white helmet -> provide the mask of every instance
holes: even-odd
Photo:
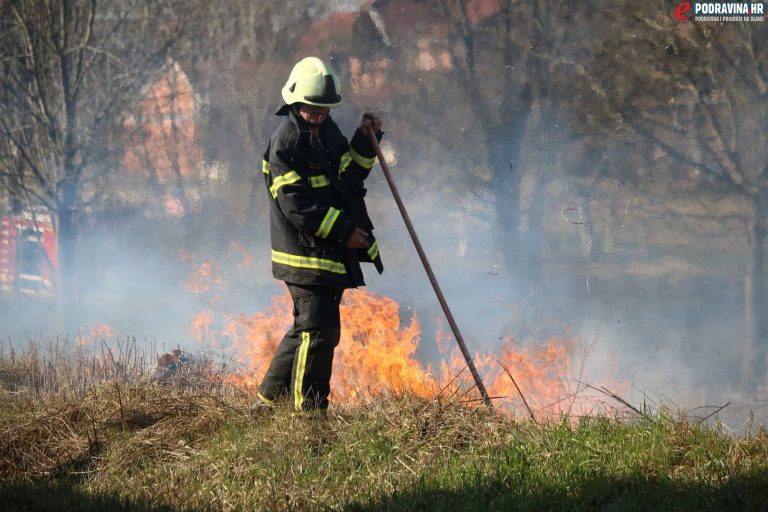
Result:
[[[282,97],[286,104],[304,103],[317,106],[333,108],[339,105],[341,100],[339,80],[336,74],[320,59],[316,57],[305,57],[294,66],[286,83],[281,92]]]

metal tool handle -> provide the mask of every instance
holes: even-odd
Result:
[[[478,389],[485,405],[492,409],[491,400],[484,385],[448,305],[411,221],[402,199],[394,182],[373,130],[368,130],[370,139],[396,203],[406,225],[407,229],[444,313]]]

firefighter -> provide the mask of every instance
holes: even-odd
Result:
[[[287,397],[300,412],[327,409],[334,350],[340,339],[340,302],[344,290],[364,285],[360,262],[372,262],[380,273],[384,270],[364,200],[364,182],[375,161],[375,154],[369,136],[369,129],[381,140],[381,120],[374,114],[366,113],[349,143],[328,113],[341,102],[338,76],[317,57],[306,57],[296,64],[281,92],[284,104],[275,114],[286,117],[274,133],[264,154],[263,173],[269,195],[272,273],[275,278],[285,282],[293,300],[293,325],[284,336],[259,387],[255,411],[269,410],[276,400]]]

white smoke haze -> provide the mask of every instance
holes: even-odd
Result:
[[[737,433],[753,411],[756,422],[768,422],[765,383],[755,389],[742,388],[742,348],[744,337],[744,278],[746,239],[740,201],[712,187],[712,201],[701,198],[701,189],[665,191],[665,169],[654,186],[629,172],[648,147],[629,147],[624,139],[599,134],[601,150],[586,149],[583,115],[557,94],[568,84],[550,84],[548,90],[525,90],[524,48],[510,63],[482,24],[501,30],[493,15],[474,23],[477,69],[497,69],[497,76],[485,76],[475,98],[466,98],[467,77],[457,78],[461,51],[442,61],[440,56],[466,37],[429,35],[403,40],[386,9],[390,2],[373,2],[393,49],[382,50],[381,36],[370,35],[371,47],[354,48],[355,56],[377,63],[396,93],[380,97],[354,86],[355,77],[345,43],[317,45],[320,57],[333,57],[345,81],[345,102],[333,115],[349,138],[365,106],[378,111],[385,121],[385,140],[398,159],[392,172],[441,286],[471,352],[496,353],[509,336],[524,346],[559,337],[579,340],[586,353],[582,378],[591,384],[620,381],[631,384],[624,398],[637,405],[668,403],[683,410],[733,403],[722,415]],[[76,336],[105,323],[119,336],[153,340],[163,349],[205,350],[189,331],[193,318],[207,308],[214,312],[213,330],[220,330],[227,315],[252,315],[264,309],[285,288],[270,277],[267,203],[259,161],[264,143],[280,120],[268,114],[279,106],[279,89],[250,91],[217,102],[240,105],[238,113],[201,132],[203,146],[229,169],[228,185],[216,188],[201,178],[188,182],[185,199],[191,205],[198,189],[200,206],[174,218],[147,186],[140,203],[105,204],[86,221],[78,241],[76,281],[82,310],[76,312],[78,332],[62,332],[51,301],[5,300],[0,318],[0,338],[14,342]],[[382,276],[365,266],[368,290],[397,300],[404,323],[415,313],[423,327],[418,356],[427,363],[443,358],[434,339],[447,328],[433,292],[378,166],[367,183],[367,201],[386,270]],[[312,20],[369,7],[367,1],[308,2],[299,14],[286,9],[270,14],[275,32],[298,19]],[[205,262],[212,262],[214,278],[195,294],[186,282]],[[263,72],[286,72],[296,57],[289,50],[272,55]],[[578,74],[568,63],[552,65],[551,74],[572,82]],[[597,57],[555,47],[552,52],[588,65]],[[596,53],[610,44],[608,31],[598,31],[589,50]],[[202,67],[189,71],[193,86],[212,80]],[[376,92],[375,65],[358,81]],[[284,79],[252,72],[254,87]],[[214,129],[229,123],[242,137],[227,139]],[[532,98],[528,107],[503,108],[504,100],[523,102],[522,97]],[[214,102],[201,93],[201,123]],[[497,90],[498,82],[511,72],[510,90]],[[655,161],[659,168],[677,169],[660,155]],[[194,59],[180,57],[181,65],[195,66]]]

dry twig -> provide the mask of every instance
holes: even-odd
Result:
[[[515,387],[523,402],[534,424],[538,424],[537,420],[532,410],[523,394],[511,373],[505,364],[501,360],[497,360],[497,361],[509,377]]]
[[[646,419],[651,419],[648,415],[631,404],[621,397],[602,386],[599,388],[587,384],[586,386],[591,389],[595,390],[615,400],[634,412]]]

